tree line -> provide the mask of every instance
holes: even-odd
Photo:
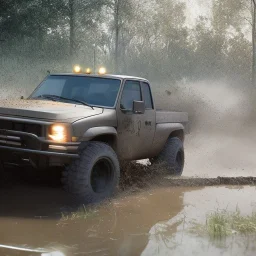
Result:
[[[183,79],[190,80],[221,77],[230,77],[245,80],[255,84],[256,62],[255,52],[256,50],[255,31],[256,13],[254,0],[212,0],[210,16],[199,16],[194,24],[189,24],[187,17],[187,8],[186,3],[178,0],[5,0],[0,2],[0,50],[1,58],[24,59],[36,63],[41,61],[46,66],[53,62],[72,64],[79,63],[96,68],[100,65],[104,65],[113,73],[121,73],[144,76],[150,79],[158,79],[176,81]]]

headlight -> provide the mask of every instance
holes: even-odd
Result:
[[[60,124],[57,124],[50,126],[48,135],[49,139],[54,141],[55,142],[64,143],[62,142],[67,142],[69,138],[69,133],[68,128],[64,125]]]

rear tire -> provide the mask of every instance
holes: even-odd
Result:
[[[88,142],[84,144],[80,154],[80,158],[72,162],[64,171],[62,177],[62,181],[64,189],[65,190],[73,195],[78,202],[92,203],[101,201],[111,196],[115,193],[119,183],[120,175],[120,168],[118,159],[116,154],[112,148],[106,144],[99,142]]]
[[[181,176],[183,172],[184,167],[185,157],[183,143],[180,139],[176,137],[173,137],[168,139],[162,151],[152,162],[152,166],[156,166],[159,168],[166,168],[172,175]]]

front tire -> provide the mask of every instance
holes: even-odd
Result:
[[[183,143],[180,139],[176,137],[171,137],[173,138],[168,138],[168,139],[161,153],[153,160],[152,165],[155,166],[162,168],[166,168],[171,175],[181,176],[183,172],[184,167],[185,157]]]
[[[116,154],[114,150],[108,145],[104,143],[98,142],[88,142],[84,144],[80,154],[80,158],[74,161],[65,169],[63,173],[62,180],[63,186],[66,191],[74,195],[77,200],[88,203],[92,203],[101,201],[111,196],[115,193],[117,188],[119,184],[120,174],[120,168],[118,159]]]

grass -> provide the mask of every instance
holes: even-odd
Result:
[[[86,209],[86,208],[84,205],[76,211],[75,212],[67,213],[62,213],[61,222],[70,221],[81,220],[85,220],[89,218],[90,217],[94,216],[97,212],[97,210],[95,209],[89,208],[91,209]]]
[[[212,213],[207,216],[206,227],[206,229],[210,237],[215,238],[220,238],[225,237],[233,233],[231,228],[232,224],[232,216],[228,213],[225,211],[218,211],[213,213]]]
[[[213,239],[221,239],[234,234],[256,234],[256,213],[252,213],[252,215],[242,216],[238,208],[235,212],[229,212],[225,210],[217,210],[217,211],[207,215],[206,221],[206,225],[201,225],[195,224],[193,230],[202,233],[202,232],[206,233]]]

